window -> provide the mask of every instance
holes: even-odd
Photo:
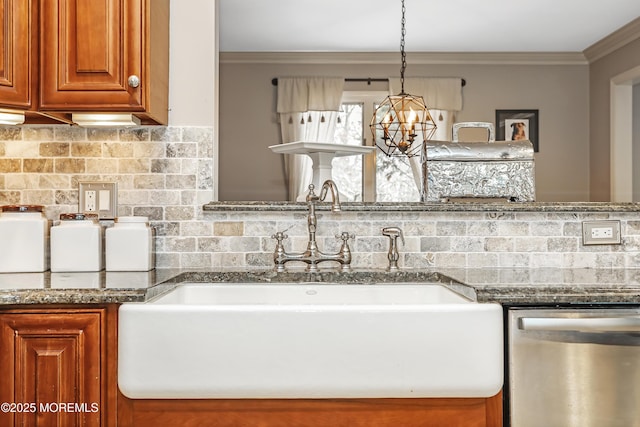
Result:
[[[332,162],[332,170],[333,178],[336,183],[341,194],[346,201],[362,201],[363,186],[362,182],[363,176],[363,163],[362,156],[345,156],[334,158]],[[363,145],[363,111],[364,107],[363,103],[349,102],[343,102],[335,132],[337,142],[349,145]]]
[[[371,155],[338,157],[333,160],[333,177],[345,201],[388,202],[414,202],[420,200],[420,191],[417,184],[420,180],[419,172],[420,171],[419,156],[410,161],[408,157],[388,157],[376,149]],[[339,114],[339,122],[336,128],[336,142],[344,144],[359,145],[374,145],[369,125],[377,104],[387,96],[388,92],[374,91],[344,91],[342,108]],[[438,124],[447,122],[448,116],[447,112],[430,109]],[[435,139],[447,139],[446,125],[438,128]],[[413,168],[410,162],[414,163]]]

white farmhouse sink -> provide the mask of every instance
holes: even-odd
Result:
[[[491,397],[501,389],[503,382],[503,351],[502,310],[498,304],[480,304],[467,299],[439,284],[347,285],[314,284],[183,284],[166,294],[146,303],[124,303],[119,310],[119,339],[118,382],[122,393],[131,398],[280,398]]]

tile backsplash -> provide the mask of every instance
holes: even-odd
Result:
[[[158,265],[173,267],[197,263],[198,255],[184,258],[190,248],[187,236],[198,235],[198,223],[202,216],[202,203],[211,199],[213,192],[213,127],[161,127],[155,126],[114,129],[83,128],[74,126],[35,126],[0,127],[0,204],[38,204],[46,206],[46,216],[53,221],[62,213],[78,211],[78,183],[82,181],[109,181],[118,183],[118,215],[134,215],[149,216],[157,231]]]
[[[203,211],[202,205],[213,196],[214,146],[213,127],[139,127],[123,129],[89,129],[67,126],[24,126],[20,127],[0,127],[0,204],[45,204],[48,218],[54,220],[62,213],[78,211],[78,181],[114,181],[118,183],[118,215],[148,215],[156,229],[157,266],[191,268],[268,268],[273,266],[274,240],[270,237],[277,231],[286,231],[285,247],[289,251],[302,252],[307,246],[306,212],[275,211],[259,212]],[[635,267],[640,264],[640,215],[636,212],[359,212],[348,211],[333,214],[325,211],[318,214],[318,244],[326,252],[338,251],[340,241],[334,236],[344,230],[357,236],[351,243],[354,268],[384,268],[387,264],[388,240],[381,235],[381,227],[394,226],[402,227],[406,242],[400,246],[400,266],[407,268],[441,268],[510,267],[520,268]],[[582,220],[612,219],[621,221],[622,245],[582,246]]]
[[[357,268],[383,268],[387,266],[388,238],[381,235],[381,228],[389,226],[398,226],[404,231],[405,245],[399,244],[400,267],[436,269],[455,268],[612,268],[637,267],[640,263],[640,218],[637,212],[380,212],[356,212],[344,211],[340,213],[323,212],[318,214],[317,242],[322,251],[337,252],[341,241],[334,236],[344,230],[357,236],[350,243],[353,256],[352,267]],[[272,267],[275,242],[271,237],[276,231],[285,231],[289,238],[283,242],[287,251],[300,252],[305,251],[307,239],[306,216],[303,212],[205,212],[205,217],[212,222],[213,236],[196,238],[197,249],[211,254],[213,266]],[[587,246],[582,245],[582,221],[612,219],[621,221],[622,244]]]

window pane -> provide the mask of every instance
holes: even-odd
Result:
[[[409,159],[403,156],[395,157],[387,157],[381,150],[376,150],[375,173],[375,197],[377,202],[415,202],[420,201],[419,189],[415,180]],[[348,102],[344,102],[339,116],[340,120],[336,128],[336,143],[362,145],[365,137],[370,138],[369,121],[380,100],[384,98],[384,94],[375,93],[375,97],[355,93],[348,97]],[[363,156],[336,157],[333,161],[333,177],[345,201],[362,201],[363,187],[362,177],[363,171]],[[450,140],[450,130],[447,113],[436,110],[430,111],[437,120],[438,129],[434,139]],[[416,173],[419,168],[419,155],[415,160]]]
[[[388,157],[378,150],[376,158],[376,202],[413,202],[420,201],[420,195],[414,179],[408,157]]]
[[[333,159],[332,166],[332,170],[333,178],[344,200],[340,201],[362,201],[362,156],[358,155],[353,156],[337,157]],[[339,116],[340,120],[336,127],[336,142],[349,145],[362,145],[363,137],[363,105],[360,103],[343,103]]]

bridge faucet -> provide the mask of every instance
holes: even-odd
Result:
[[[314,192],[315,186],[312,184],[309,185],[309,191],[306,197],[308,209],[307,226],[308,224],[308,242],[306,251],[302,253],[286,253],[282,241],[288,237],[282,232],[278,232],[271,237],[277,241],[274,253],[274,260],[276,271],[280,272],[285,271],[285,263],[292,261],[306,262],[307,266],[306,270],[313,272],[318,271],[317,265],[321,262],[330,261],[335,261],[340,263],[342,272],[350,270],[351,256],[351,252],[347,241],[355,237],[345,232],[340,235],[335,237],[342,239],[343,242],[338,253],[332,254],[326,254],[320,251],[316,242],[316,233],[317,225],[316,206],[319,201],[324,201],[330,189],[332,200],[332,212],[341,212],[341,207],[339,199],[339,192],[335,183],[331,180],[328,180],[323,183],[319,196]]]

